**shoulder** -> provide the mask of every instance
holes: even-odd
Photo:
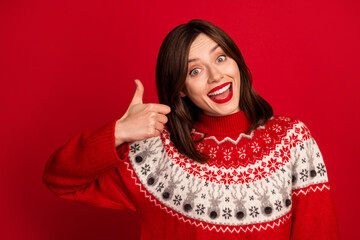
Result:
[[[273,131],[277,131],[277,129],[279,129],[278,131],[284,131],[284,136],[289,143],[293,147],[307,140],[312,138],[311,133],[309,129],[303,121],[288,116],[282,115],[275,115],[265,124],[266,128],[270,129]]]
[[[296,132],[300,132],[304,134],[306,133],[310,133],[309,129],[308,128],[304,122],[298,119],[293,118],[288,116],[282,115],[273,115],[266,124],[270,126],[277,125],[281,127],[285,127],[288,130],[294,129]]]

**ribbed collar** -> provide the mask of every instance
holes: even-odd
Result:
[[[203,133],[207,133],[208,135],[223,136],[229,136],[239,134],[244,132],[247,130],[251,123],[243,111],[239,111],[230,115],[218,117],[216,116],[210,116],[203,114],[201,117],[200,121],[195,123],[194,126],[195,129]]]

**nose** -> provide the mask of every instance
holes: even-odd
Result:
[[[209,66],[209,70],[208,68],[209,74],[209,82],[215,82],[220,81],[223,77],[223,75],[220,69],[219,69],[215,66]]]

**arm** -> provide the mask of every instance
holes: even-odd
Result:
[[[292,209],[293,213],[291,236],[291,240],[300,239],[320,239],[332,240],[339,239],[338,226],[334,206],[324,162],[320,151],[315,141],[312,137],[309,130],[304,124],[300,122],[297,127],[300,132],[292,150],[291,154],[293,181],[292,199],[293,203]]]
[[[167,120],[166,114],[170,112],[170,107],[160,104],[143,104],[142,99],[144,88],[140,81],[137,81],[137,89],[128,109],[122,118],[112,122],[95,131],[87,131],[75,136],[51,155],[46,165],[43,180],[47,187],[59,197],[88,203],[94,205],[119,209],[128,208],[135,211],[134,198],[131,193],[134,185],[124,163],[127,159],[127,155],[129,148],[128,142],[136,141],[160,135],[161,132]]]
[[[94,205],[120,209],[128,208],[135,211],[134,203],[128,198],[128,190],[126,185],[127,179],[123,179],[124,175],[121,165],[127,158],[128,144],[124,143],[120,147],[115,148],[114,126],[116,122],[112,121],[101,128],[94,131],[86,131],[71,138],[68,142],[53,153],[47,162],[43,176],[43,181],[48,188],[54,193],[61,198],[84,202]]]

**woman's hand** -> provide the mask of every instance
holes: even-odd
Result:
[[[141,140],[157,136],[159,136],[164,127],[164,125],[168,120],[166,116],[171,110],[169,106],[161,104],[150,103],[148,104],[143,104],[142,97],[143,99],[144,88],[140,80],[135,80],[137,87],[135,93],[131,102],[126,112],[120,119],[116,121],[115,130],[115,148],[126,142],[138,141]]]

